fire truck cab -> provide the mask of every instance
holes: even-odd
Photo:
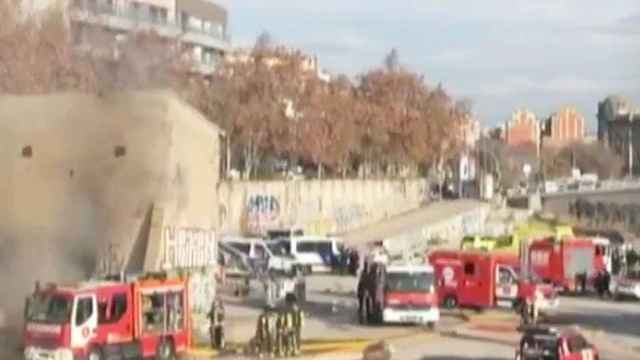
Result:
[[[159,277],[126,282],[99,281],[83,283],[72,286],[49,285],[42,289],[36,286],[36,291],[27,300],[25,310],[24,353],[26,360],[70,360],[135,359],[151,357],[158,359],[171,359],[188,348],[190,340],[189,305],[186,280]]]
[[[528,263],[532,272],[544,281],[564,290],[573,291],[585,291],[589,286],[593,286],[598,273],[605,270],[611,272],[611,253],[608,239],[601,238],[564,238],[558,241],[552,237],[548,237],[532,241],[528,248]]]
[[[537,301],[541,310],[548,310],[557,307],[558,301],[555,293],[551,287],[522,278],[518,275],[519,259],[515,254],[494,254],[476,251],[438,250],[431,253],[428,257],[435,270],[440,302],[444,308],[466,307],[477,308],[504,307],[510,308],[518,306],[527,300]]]
[[[390,264],[380,261],[366,261],[358,282],[359,318],[361,323],[410,323],[425,324],[432,328],[439,321],[440,315],[434,281],[434,271],[431,266],[423,264],[412,264],[404,262],[399,264]]]

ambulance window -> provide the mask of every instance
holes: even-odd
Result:
[[[464,266],[464,271],[465,275],[471,275],[471,276],[475,275],[475,264],[470,262],[466,262]]]
[[[81,325],[85,323],[93,314],[94,309],[93,308],[93,298],[83,298],[78,300],[77,305],[75,323],[77,325]]]
[[[500,268],[499,271],[499,283],[502,284],[510,284],[513,282],[512,279],[512,275],[510,271],[508,269],[504,268]]]

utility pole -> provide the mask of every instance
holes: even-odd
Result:
[[[634,112],[632,111],[629,115],[628,141],[628,174],[631,179],[633,176],[633,131],[632,133],[633,128]]]

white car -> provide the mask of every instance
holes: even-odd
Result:
[[[631,298],[636,300],[640,300],[640,270],[636,270],[618,278],[615,283],[613,287],[613,296],[617,299],[627,298]]]

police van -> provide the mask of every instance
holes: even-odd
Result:
[[[270,249],[277,255],[289,255],[293,257],[295,263],[301,266],[305,273],[309,274],[313,272],[329,272],[339,264],[339,260],[343,250],[342,240],[334,237],[316,236],[292,236],[294,237],[274,239],[268,242]]]
[[[221,243],[231,247],[243,254],[251,265],[254,271],[258,272],[270,270],[287,273],[291,273],[296,265],[295,259],[289,255],[280,253],[275,254],[265,241],[260,238],[252,238],[242,237],[226,236],[222,238]]]

